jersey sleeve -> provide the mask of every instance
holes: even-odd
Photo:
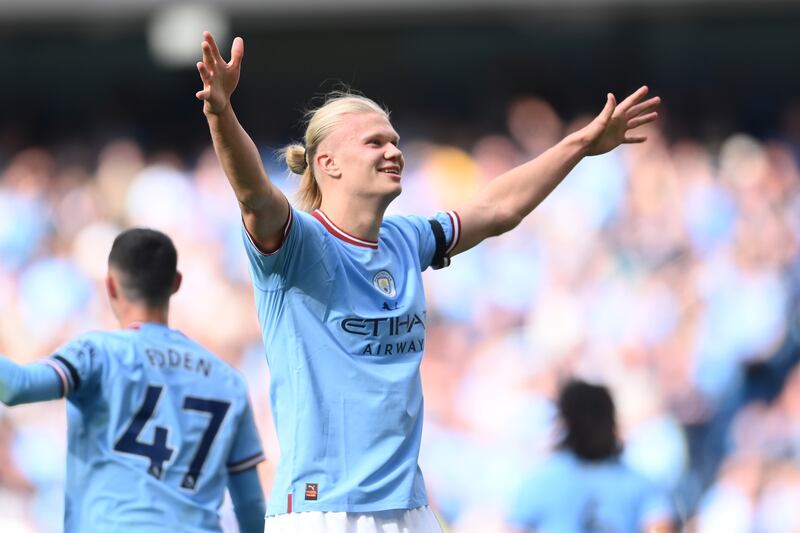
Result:
[[[253,470],[246,470],[237,475],[229,476],[228,487],[239,527],[240,533],[263,533],[265,520],[266,508],[264,496],[257,471]]]
[[[319,262],[323,251],[323,244],[314,228],[309,215],[290,207],[281,244],[274,250],[267,251],[260,249],[242,223],[242,234],[252,280],[255,286],[262,290],[280,290],[293,283],[293,279],[296,273],[303,270],[307,265]]]
[[[103,352],[98,341],[89,334],[77,338],[61,347],[43,362],[51,367],[58,375],[61,385],[61,396],[71,400],[78,400],[97,387],[101,380],[103,368]]]
[[[424,271],[429,267],[439,269],[449,266],[451,253],[459,241],[461,227],[458,215],[454,210],[449,212],[440,212],[429,218],[415,216],[401,217],[401,219],[412,225],[413,232],[406,231],[406,237],[415,242],[411,244],[417,248],[419,256],[420,271]]]
[[[10,406],[15,405],[56,399],[62,396],[62,385],[58,376],[48,365],[37,363],[21,366],[0,354],[0,402]]]
[[[239,419],[235,434],[226,466],[230,474],[234,474],[242,472],[255,466],[266,459],[265,457],[255,423],[251,406],[245,395],[245,407]]]
[[[461,234],[461,222],[458,213],[454,211],[440,212],[433,216],[429,221],[434,238],[436,246],[430,265],[433,269],[440,269],[450,265],[450,258],[453,251],[459,242]],[[437,223],[441,230],[437,229]]]

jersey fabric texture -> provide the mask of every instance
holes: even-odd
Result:
[[[427,505],[427,497],[418,461],[422,424],[423,402],[419,367],[424,348],[426,312],[421,272],[430,266],[437,244],[428,218],[391,216],[383,219],[377,243],[359,239],[337,228],[320,209],[311,214],[291,209],[282,246],[268,255],[260,251],[243,228],[243,233],[255,291],[255,300],[270,370],[270,397],[281,453],[266,514],[308,511],[367,512],[394,509],[411,509]],[[444,230],[448,252],[455,247],[460,226],[456,213],[438,213],[435,218]]]
[[[244,380],[234,369],[179,332],[159,324],[143,324],[121,331],[88,333],[67,344],[44,361],[57,372],[67,404],[68,436],[65,519],[65,532],[170,531],[195,532],[220,532],[218,513],[229,475],[246,470],[264,459],[247,394]]]
[[[530,528],[542,533],[625,533],[644,530],[644,526],[652,521],[672,518],[672,512],[667,496],[642,476],[633,471],[617,459],[594,462],[581,461],[573,453],[561,451],[546,459],[528,478],[518,490],[509,518],[510,523],[523,529]]]

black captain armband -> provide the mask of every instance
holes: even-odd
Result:
[[[446,238],[441,224],[436,219],[429,219],[429,221],[435,240],[436,247],[431,264],[431,267],[436,270],[446,267],[450,265],[450,259],[446,254]]]

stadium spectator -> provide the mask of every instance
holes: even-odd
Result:
[[[559,394],[558,408],[563,427],[563,436],[556,451],[539,465],[517,489],[509,515],[509,522],[521,531],[536,531],[540,533],[558,533],[672,532],[672,514],[667,498],[646,479],[629,468],[621,460],[622,446],[618,436],[614,405],[608,388],[576,380],[565,383]]]

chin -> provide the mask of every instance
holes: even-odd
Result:
[[[390,190],[382,194],[383,199],[382,203],[387,206],[396,198],[400,195],[402,191],[402,187],[398,184]]]

